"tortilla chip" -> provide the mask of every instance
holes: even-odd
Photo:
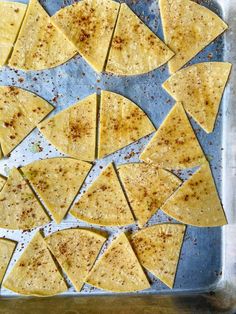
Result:
[[[0,241],[0,285],[2,281],[6,272],[8,266],[10,262],[11,258],[16,246],[16,242],[3,238],[1,238]]]
[[[106,226],[123,226],[135,223],[130,209],[113,165],[111,164],[106,167],[99,176],[83,195],[70,211],[72,215],[81,220],[89,223]]]
[[[192,168],[205,162],[205,157],[196,137],[189,121],[181,103],[178,101],[169,113],[164,121],[141,155],[141,160],[152,163],[161,168],[170,169],[177,169]]]
[[[66,7],[57,12],[52,18],[52,22],[59,28],[61,29],[70,41],[74,44],[78,51],[95,70],[99,72],[103,71],[108,52],[109,47],[114,29],[117,18],[120,5],[116,2],[108,0],[85,0]]]
[[[154,225],[137,232],[131,238],[131,244],[142,266],[146,268],[150,272],[158,278],[170,288],[173,288],[175,277],[184,235],[186,227],[184,225],[172,224],[161,224],[157,225]]]
[[[119,175],[126,191],[130,204],[141,228],[164,203],[169,196],[178,188],[181,182],[176,176],[169,172],[144,163],[131,163],[123,165],[118,168]]]
[[[102,91],[101,97],[100,120],[99,136],[98,153],[98,157],[101,158],[114,152],[130,144],[155,131],[155,129],[153,125],[146,114],[136,105],[128,99],[118,94],[106,91]]]
[[[161,17],[162,21],[165,41],[171,50],[175,52],[175,56],[169,61],[169,69],[172,74],[181,68],[203,49],[228,28],[228,26],[214,13],[205,7],[198,4],[192,1],[186,0],[159,0]]]
[[[0,175],[0,191],[1,191],[6,182],[6,178],[5,178]]]
[[[36,192],[52,215],[56,223],[60,223],[66,214],[71,204],[76,196],[88,173],[91,168],[91,164],[84,162],[69,158],[53,158],[51,159],[39,160],[21,168],[25,176],[30,182]]]
[[[67,286],[56,265],[54,262],[52,257],[43,238],[38,231],[26,248],[3,283],[4,287],[17,293],[25,295],[38,296],[50,296],[58,294],[67,291]]]
[[[96,134],[97,106],[97,98],[96,94],[93,94],[74,105],[60,112],[56,115],[44,121],[38,125],[38,127],[44,136],[60,151],[72,157],[88,161],[93,161],[95,158]]]
[[[52,68],[61,65],[73,57],[77,52],[73,44],[64,36],[62,32],[53,25],[49,16],[37,0],[30,0],[26,14],[17,40],[11,57],[9,61],[9,66],[17,69],[26,70],[40,70]]]
[[[119,75],[140,75],[151,71],[166,63],[175,54],[144,24],[127,5],[123,3],[121,7],[110,51],[106,68],[106,71]]]
[[[43,208],[28,185],[27,183],[16,168],[13,168],[0,194],[0,228],[3,228],[15,230],[26,230],[43,225],[49,222],[50,220]]]
[[[132,292],[147,289],[151,287],[144,272],[127,238],[123,232],[114,240],[105,252],[101,257],[95,264],[90,273],[86,281],[89,284],[101,289],[114,292]]]
[[[25,4],[14,2],[8,2],[0,1],[0,17],[1,15],[0,24],[0,66],[3,66],[7,61],[11,53],[14,44],[16,39],[22,22],[26,11],[27,6]]]
[[[53,110],[53,107],[46,102],[46,101],[32,93],[16,87],[2,86],[4,87],[0,87],[0,141],[3,154],[5,156],[9,154],[36,126],[39,122]]]
[[[67,275],[76,289],[76,291],[80,291],[84,284],[89,272],[91,269],[103,245],[106,240],[106,238],[96,233],[92,232],[88,230],[80,229],[67,229],[55,233],[51,235],[45,239],[48,246],[52,253],[55,257],[64,271]]]
[[[183,184],[167,201],[161,208],[166,214],[183,223],[200,227],[207,227],[222,226],[227,224],[226,218],[214,182],[209,165],[206,162],[198,171],[192,175],[190,179],[183,183]]]
[[[193,65],[176,73],[167,80],[163,85],[164,89],[177,101],[181,101],[185,109],[206,132],[210,133],[213,131],[220,103],[231,69],[231,64],[224,62],[207,62]]]

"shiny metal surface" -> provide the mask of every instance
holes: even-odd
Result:
[[[235,226],[236,218],[236,199],[235,194],[236,184],[236,125],[235,121],[236,113],[236,71],[233,66],[231,77],[224,96],[214,133],[208,135],[191,120],[193,126],[204,150],[210,162],[218,190],[221,196],[228,219],[229,225],[223,228],[204,228],[188,227],[183,246],[174,289],[170,290],[156,278],[148,274],[153,286],[149,291],[128,296],[114,296],[97,289],[85,285],[81,293],[76,293],[72,286],[64,296],[41,300],[27,299],[21,297],[13,298],[18,295],[4,289],[1,290],[0,313],[17,313],[18,308],[25,309],[18,313],[26,313],[37,305],[41,309],[48,307],[48,313],[62,309],[62,313],[77,313],[77,309],[81,308],[81,313],[114,313],[128,313],[131,306],[137,313],[175,313],[222,313],[225,309],[226,313],[234,313],[233,308],[236,304],[236,230]],[[104,89],[119,93],[129,98],[142,107],[154,123],[158,127],[174,103],[170,96],[162,90],[161,85],[168,77],[168,68],[164,66],[148,74],[134,77],[120,77],[104,74],[96,74],[82,58],[77,56],[64,65],[50,70],[26,73],[5,68],[0,69],[0,85],[15,85],[36,93],[57,107],[52,115],[94,92]],[[236,0],[199,0],[198,2],[208,7],[224,18],[231,28],[193,59],[191,63],[207,61],[229,61],[235,64],[236,56]],[[35,160],[61,155],[35,130],[15,149],[9,158],[0,161],[0,173],[6,175],[13,166],[19,167],[27,164]],[[84,189],[92,182],[104,166],[113,160],[116,165],[128,162],[138,161],[138,155],[151,137],[150,136],[100,161],[96,162],[85,184]],[[157,0],[128,0],[121,2],[126,2],[154,32],[163,38]],[[9,270],[36,230],[28,232],[10,231],[0,229],[0,235],[15,240],[19,242],[11,264]],[[43,229],[45,235],[60,229],[79,226],[93,226],[85,224],[68,215],[60,226],[52,222]],[[60,7],[72,1],[54,0],[56,1],[44,0],[42,4],[50,14],[55,13]],[[110,241],[114,235],[123,230],[135,230],[137,225],[125,228],[100,228],[108,232]],[[171,220],[159,210],[148,224],[158,223]],[[177,173],[183,178],[187,177],[192,171]],[[88,299],[88,295],[93,297]]]

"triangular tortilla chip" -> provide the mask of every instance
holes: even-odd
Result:
[[[87,279],[87,283],[101,289],[109,291],[118,292],[132,292],[147,289],[151,287],[144,272],[127,238],[124,233],[123,233],[114,240],[105,252],[97,262],[96,262]]]
[[[220,103],[231,69],[231,64],[224,62],[208,62],[196,64],[181,70],[170,77],[163,85],[164,89],[177,101],[181,101],[185,109],[206,132],[209,133],[213,131]]]
[[[175,190],[180,186],[181,182],[176,176],[169,172],[165,170],[156,168],[150,165],[142,163],[132,163],[123,165],[118,168],[120,178],[126,191],[130,204],[141,228],[152,216]]]
[[[106,238],[96,233],[92,232],[88,230],[80,229],[67,229],[55,233],[45,239],[48,246],[52,253],[55,257],[64,271],[68,276],[77,291],[80,291],[100,251],[102,246],[106,240]]]
[[[89,163],[69,158],[51,158],[53,159],[48,159],[36,161],[22,168],[21,169],[26,177],[30,182],[37,193],[58,224],[62,221],[85,179],[91,167]]]
[[[99,176],[83,195],[70,211],[72,215],[81,220],[89,223],[106,226],[123,226],[135,223],[130,209],[124,194],[115,170],[113,165],[111,164],[106,167]]]
[[[16,168],[13,168],[0,194],[0,228],[3,228],[17,230],[26,230],[31,229],[35,227],[43,225],[49,222],[50,220],[43,208],[28,185],[27,183]]]
[[[156,130],[146,114],[136,105],[128,99],[118,94],[106,91],[102,91],[101,97],[100,120],[99,136],[98,153],[98,157],[101,158],[114,152],[130,144],[151,133]]]
[[[2,66],[6,63],[11,52],[19,31],[22,22],[26,11],[27,6],[25,4],[14,2],[10,2],[0,1],[0,17],[1,15],[0,24],[0,66]]]
[[[122,3],[115,31],[113,38],[106,68],[106,71],[119,75],[138,75],[149,72],[159,67],[167,62],[174,54],[146,25],[142,22],[126,4]]]
[[[165,41],[168,46],[175,52],[175,56],[169,61],[169,69],[172,74],[181,68],[205,47],[209,45],[212,41],[227,29],[228,27],[217,15],[205,7],[198,4],[193,1],[185,0],[159,0],[161,17],[162,21]]]
[[[2,86],[4,87],[0,87],[0,140],[2,151],[4,156],[8,155],[37,125],[39,122],[53,110],[53,107],[46,102],[46,101],[32,93],[16,87]]]
[[[26,14],[17,40],[11,57],[9,61],[9,66],[23,70],[41,70],[55,67],[64,63],[73,57],[77,52],[73,44],[64,36],[62,32],[53,25],[49,16],[37,0],[30,0]]]
[[[6,178],[5,178],[0,175],[0,191],[1,191],[3,187],[6,182]]]
[[[116,21],[120,5],[116,2],[108,0],[85,0],[66,7],[57,12],[52,18],[52,22],[59,28],[60,28],[71,42],[77,47],[78,51],[95,70],[99,72],[103,71]]]
[[[146,268],[150,272],[157,277],[170,288],[173,288],[180,252],[186,227],[184,225],[172,224],[162,224],[149,227],[135,233],[131,238],[131,244],[142,266]]]
[[[43,238],[38,231],[26,248],[3,283],[4,287],[17,293],[25,295],[40,296],[50,296],[58,294],[67,291],[67,286],[56,265],[54,262],[52,257]]]
[[[16,246],[16,242],[3,238],[1,238],[0,241],[0,284],[1,284],[12,256]]]
[[[185,112],[181,103],[179,101],[171,110],[158,130],[141,155],[141,160],[152,163],[161,168],[172,169],[177,169],[192,168],[203,163],[206,160],[203,152],[200,146]]]
[[[74,105],[60,112],[56,115],[44,121],[38,125],[38,127],[44,136],[60,151],[72,157],[87,161],[93,161],[95,158],[96,134],[97,106],[97,97],[95,93]]]
[[[226,218],[214,182],[209,165],[206,162],[198,171],[192,175],[190,179],[183,183],[183,184],[167,201],[161,208],[166,214],[183,223],[200,227],[207,227],[222,226],[227,224]]]

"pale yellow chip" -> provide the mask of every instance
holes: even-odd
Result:
[[[228,27],[217,15],[205,7],[198,4],[193,1],[187,0],[159,0],[160,10],[162,20],[165,42],[176,55],[169,61],[169,69],[172,74],[181,68],[205,47],[209,45],[212,41],[227,29]]]
[[[13,168],[10,173],[8,178],[0,194],[0,228],[3,228],[15,230],[24,230],[31,229],[38,226],[41,226],[49,222],[50,220],[43,208],[26,182],[20,173],[16,168]]]
[[[2,86],[0,89],[0,140],[2,151],[4,156],[8,155],[37,125],[39,122],[53,110],[53,107],[49,104],[43,99],[34,94],[22,89],[16,87]]]
[[[6,178],[4,178],[4,177],[0,175],[0,191],[1,191],[6,182]]]
[[[143,290],[150,288],[150,285],[144,272],[127,238],[124,233],[123,233],[114,240],[105,252],[97,262],[96,262],[87,279],[87,283],[101,289],[114,292],[131,292]]]
[[[119,3],[109,0],[84,0],[64,8],[57,12],[52,18],[52,22],[61,29],[70,41],[74,44],[78,51],[95,70],[99,72],[103,71],[116,21],[120,5]]]
[[[98,234],[88,230],[82,229],[67,229],[55,233],[51,235],[45,239],[48,246],[52,253],[55,257],[64,271],[68,276],[77,291],[79,292],[83,286],[88,275],[103,245],[106,240],[106,238]]]
[[[53,159],[48,159],[36,161],[22,168],[21,169],[25,176],[30,182],[32,186],[46,207],[51,213],[53,217],[58,224],[62,221],[85,179],[91,167],[89,163],[69,158],[51,158]]]
[[[227,224],[226,218],[219,198],[209,165],[206,163],[183,184],[167,201],[161,208],[166,214],[183,223],[200,227],[209,227],[222,226]]]
[[[51,255],[43,238],[38,231],[26,248],[3,283],[4,287],[17,293],[25,295],[40,296],[50,296],[58,294],[67,291],[67,286],[56,265]]]
[[[30,0],[24,21],[23,20],[22,26],[11,57],[9,61],[9,66],[23,70],[41,70],[55,67],[64,63],[73,57],[77,52],[73,44],[64,36],[62,32],[53,25],[49,16],[37,0]]]
[[[131,238],[131,244],[142,266],[146,268],[150,272],[158,278],[170,288],[173,288],[176,273],[181,249],[184,235],[186,227],[184,225],[176,224],[160,224],[158,225],[154,225],[137,232]]]
[[[16,246],[16,242],[3,238],[1,238],[0,241],[0,284],[1,284],[12,256]]]
[[[142,163],[131,163],[123,165],[118,168],[120,178],[126,191],[130,204],[138,221],[140,228],[145,224],[167,199],[179,186],[182,182],[176,176],[169,172],[165,170],[157,168],[151,165]]]
[[[224,62],[208,62],[204,63],[195,64],[180,71],[174,74],[163,84],[163,88],[177,101],[181,101],[185,109],[206,132],[209,133],[213,131],[220,103],[231,69],[231,64]]]
[[[100,119],[99,134],[98,153],[98,157],[101,158],[114,152],[130,144],[155,131],[155,129],[152,123],[146,114],[135,104],[128,99],[118,94],[106,91],[102,91],[101,98]]]
[[[140,75],[151,71],[166,63],[175,54],[145,25],[126,4],[122,3],[114,35],[112,40],[111,47],[106,67],[106,71],[119,75]]]
[[[177,102],[175,106],[171,110],[162,124],[141,155],[141,160],[150,163],[152,163],[161,168],[170,169],[177,169],[192,168],[203,163],[206,159],[186,114],[181,103]]]
[[[10,55],[12,50],[25,14],[27,6],[25,4],[14,2],[10,2],[0,1],[0,18],[1,16],[0,23],[0,66],[3,66],[7,61]]]
[[[98,225],[109,226],[123,226],[128,225],[134,223],[134,219],[121,186],[115,170],[113,165],[109,164],[103,171],[72,208],[70,212],[72,215],[81,220],[90,223]]]
[[[44,121],[38,125],[38,127],[42,133],[47,139],[50,142],[60,151],[72,157],[82,160],[89,161],[93,161],[95,158],[96,134],[97,106],[97,98],[96,94],[93,94],[74,105],[60,112],[56,115]]]

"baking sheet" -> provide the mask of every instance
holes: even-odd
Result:
[[[44,98],[56,107],[52,115],[73,104],[78,100],[103,89],[119,93],[129,98],[143,108],[157,127],[160,125],[174,103],[168,94],[161,88],[161,84],[169,77],[167,65],[145,75],[132,77],[120,77],[112,75],[95,73],[78,54],[77,56],[62,66],[49,70],[25,73],[7,68],[0,69],[0,85],[13,85],[33,92]],[[189,226],[186,233],[174,289],[170,290],[156,278],[147,273],[153,285],[146,293],[174,293],[184,291],[205,291],[213,288],[221,277],[222,267],[222,258],[221,254],[222,234],[221,228],[198,228]],[[52,157],[63,156],[41,136],[38,130],[34,130],[13,152],[9,158],[0,161],[0,173],[6,176],[11,168],[25,165],[36,160]],[[211,164],[218,190],[221,195],[222,187],[222,155],[224,148],[222,144],[222,114],[227,105],[223,101],[216,125],[214,133],[207,135],[195,122],[191,121],[203,148]],[[82,191],[94,180],[101,170],[101,166],[105,167],[109,162],[114,161],[118,165],[129,162],[137,162],[139,154],[152,137],[148,136],[140,141],[100,161],[96,162],[86,181]],[[158,35],[163,38],[157,0],[128,0],[123,2],[127,3],[142,20]],[[221,36],[190,62],[195,63],[207,61],[222,61],[224,54],[224,36]],[[36,231],[36,229],[29,232],[11,231],[0,229],[0,237],[4,236],[19,242],[11,263],[8,272]],[[64,221],[59,226],[52,222],[43,229],[44,234],[47,235],[58,230],[73,227],[96,227],[83,223],[68,215]],[[63,6],[71,4],[73,2],[58,0],[54,1],[46,0],[40,2],[49,13],[53,14]],[[197,2],[208,7],[219,15],[224,17],[219,1],[202,0]],[[108,232],[109,237],[108,244],[118,232],[137,229],[136,225],[120,228],[99,228]],[[160,211],[149,221],[148,225],[168,221],[175,222]],[[108,293],[86,285],[79,295],[90,294],[101,294]],[[0,295],[8,297],[16,294],[2,288]],[[65,295],[78,295],[68,281],[70,288]],[[182,178],[186,178],[192,171],[178,172]],[[26,3],[28,1],[18,1]]]

